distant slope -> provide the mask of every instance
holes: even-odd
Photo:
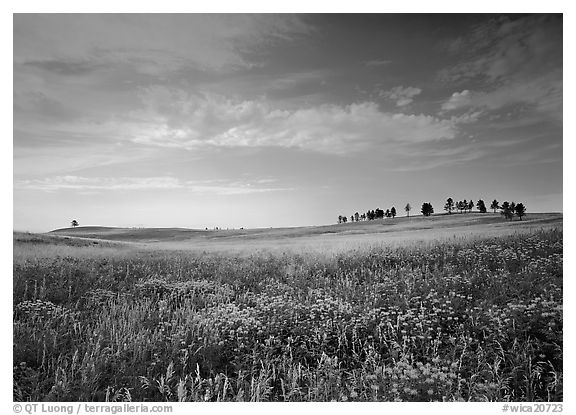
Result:
[[[206,233],[209,231],[204,231],[181,228],[123,228],[96,226],[79,227],[74,228],[64,228],[51,231],[50,234],[63,235],[74,237],[97,239],[102,239],[114,241],[143,242],[166,241],[177,241],[190,239],[195,237],[200,233]]]
[[[195,243],[212,243],[216,242],[237,243],[257,241],[311,238],[357,236],[368,235],[390,237],[400,235],[417,238],[426,232],[431,236],[440,231],[444,235],[452,230],[461,232],[467,230],[478,234],[486,230],[496,231],[505,229],[508,233],[528,228],[549,227],[562,227],[563,217],[561,213],[540,213],[529,214],[520,221],[516,218],[513,222],[504,220],[501,215],[490,213],[483,214],[477,213],[460,214],[456,213],[449,215],[445,214],[426,217],[421,216],[388,218],[371,221],[308,227],[247,229],[239,230],[198,230],[182,228],[123,228],[90,226],[58,229],[50,232],[49,234],[114,241],[153,243],[188,242]]]

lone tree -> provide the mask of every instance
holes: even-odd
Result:
[[[518,203],[515,207],[515,212],[521,221],[522,220],[522,216],[525,216],[526,214],[526,209],[523,203]]]
[[[451,213],[454,208],[454,202],[452,198],[448,198],[444,207],[444,210],[451,214]]]
[[[407,216],[408,218],[411,210],[411,206],[408,202],[407,204],[404,209],[405,209],[405,210],[407,214]]]
[[[480,201],[479,199],[476,206],[480,212],[481,213],[486,213],[487,210],[484,202],[481,198]]]
[[[78,220],[72,220],[71,222],[71,226],[74,227],[75,227],[79,226],[78,222],[76,221]]]
[[[493,212],[496,213],[496,210],[501,208],[500,207],[498,201],[495,199],[494,199],[491,204],[490,208],[493,209]]]
[[[393,206],[390,211],[390,213],[393,219],[395,217],[397,213],[395,207]]]
[[[423,203],[421,210],[422,214],[425,216],[430,216],[433,212],[434,214],[434,210],[430,202],[426,203]]]

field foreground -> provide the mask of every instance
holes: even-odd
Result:
[[[14,289],[14,399],[20,401],[267,401],[562,401],[562,275],[563,235],[560,227],[524,228],[522,232],[477,235],[473,238],[455,238],[423,244],[379,245],[332,253],[265,252],[236,254],[216,251],[208,254],[192,251],[127,247],[121,244],[83,239],[15,234]]]

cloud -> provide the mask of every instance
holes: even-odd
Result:
[[[88,191],[92,192],[111,191],[166,190],[179,190],[202,194],[233,195],[247,194],[293,190],[289,188],[271,187],[264,187],[260,185],[273,183],[274,179],[262,179],[251,182],[234,181],[230,182],[218,181],[183,181],[174,177],[85,177],[69,175],[65,176],[57,176],[41,179],[17,180],[13,186],[18,190],[32,190],[50,192],[64,191],[68,190],[75,191]]]
[[[449,111],[467,108],[482,108],[486,110],[497,110],[514,105],[526,107],[523,111],[524,117],[543,117],[553,121],[562,121],[563,76],[562,71],[562,15],[537,15],[514,18],[505,16],[492,19],[476,26],[465,36],[457,38],[448,49],[462,57],[457,64],[441,71],[439,77],[446,82],[457,85],[468,84],[474,85],[474,89],[465,89],[460,92],[456,92],[443,103],[442,110]]]
[[[557,68],[562,61],[562,15],[535,15],[512,19],[507,16],[498,17],[484,22],[474,27],[466,35],[456,39],[449,49],[453,52],[463,57],[457,65],[442,70],[440,74],[443,79],[450,82],[457,82],[465,80],[476,79],[493,82],[530,75],[546,73]]]
[[[521,113],[528,117],[536,118],[529,110],[539,114],[538,120],[544,117],[550,120],[562,122],[563,95],[561,75],[554,72],[548,75],[540,77],[525,83],[511,83],[488,92],[465,90],[453,93],[448,100],[443,103],[441,107],[443,111],[454,111],[473,108],[489,111],[495,111],[516,105],[522,108]]]
[[[49,72],[64,75],[79,75],[100,67],[108,67],[121,64],[128,65],[138,72],[157,73],[189,66],[213,70],[226,70],[253,66],[258,63],[250,60],[250,55],[264,45],[288,41],[310,32],[311,28],[300,15],[233,14],[16,14],[14,18],[14,63],[30,65]]]
[[[469,106],[472,104],[472,93],[468,90],[464,90],[461,92],[454,92],[450,98],[442,104],[442,110],[448,111],[457,109]]]
[[[392,64],[392,60],[379,59],[376,59],[372,60],[365,61],[362,63],[366,66],[385,66],[390,64],[391,62]]]
[[[147,109],[130,114],[133,120],[123,126],[109,127],[123,132],[123,136],[133,142],[147,145],[193,149],[205,146],[228,147],[274,147],[293,148],[335,154],[342,154],[373,149],[393,143],[414,143],[435,140],[450,140],[457,136],[457,126],[455,121],[438,118],[434,116],[383,112],[375,102],[363,102],[346,105],[324,104],[289,110],[273,106],[266,99],[250,100],[236,100],[213,94],[195,94],[163,87],[146,88],[142,96]]]
[[[48,96],[42,92],[14,92],[13,104],[14,110],[14,116],[16,120],[25,114],[26,117],[35,118],[63,120],[76,118],[80,116],[80,110],[64,105],[62,102]]]
[[[422,91],[420,88],[410,87],[397,86],[387,91],[381,92],[380,95],[396,102],[396,106],[401,107],[406,106],[413,102],[413,97],[420,94]]]

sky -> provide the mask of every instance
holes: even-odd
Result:
[[[14,14],[13,25],[13,229],[40,232],[69,226],[73,218],[83,225],[140,227],[235,228],[302,226],[336,223],[338,216],[394,207],[403,216],[406,203],[412,204],[412,215],[419,213],[422,202],[431,202],[436,212],[441,212],[446,198],[524,202],[528,212],[562,212],[563,15],[402,14],[172,14],[152,15],[124,14]]]

